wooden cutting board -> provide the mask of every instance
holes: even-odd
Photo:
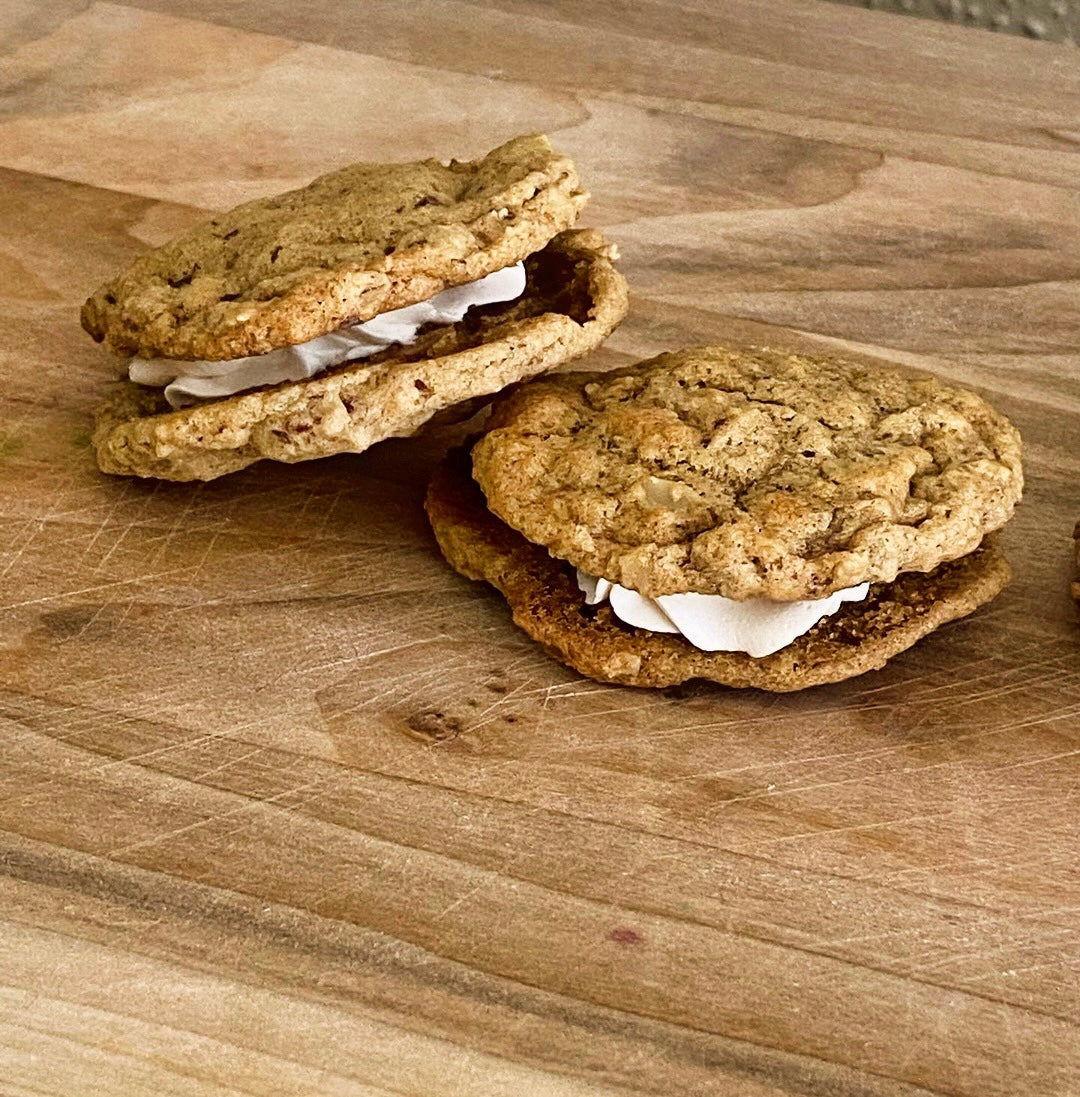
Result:
[[[1080,514],[1077,51],[806,0],[708,3],[308,3],[189,0],[182,20],[164,0],[128,5],[54,0],[2,8],[4,110],[0,122],[0,1093],[16,1095],[516,1095],[653,1094],[1048,1097],[1080,1093],[1080,632],[1070,596],[1072,524]],[[630,317],[592,366],[706,340],[838,351],[937,373],[980,389],[1017,422],[1026,440],[1029,490],[1005,538],[1017,578],[995,603],[859,680],[787,697],[698,686],[656,693],[600,686],[554,663],[513,627],[501,598],[454,575],[437,554],[420,506],[426,475],[450,434],[385,444],[368,453],[291,467],[266,464],[202,487],[102,477],[88,449],[89,413],[120,367],[78,329],[78,305],[117,266],[216,208],[290,186],[351,159],[475,155],[515,133],[545,129],[576,158],[595,195],[584,219],[618,240],[634,295]]]

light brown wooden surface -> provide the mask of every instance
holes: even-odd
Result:
[[[311,3],[199,0],[129,4],[12,0],[2,10],[0,160],[0,1092],[6,1095],[516,1095],[653,1094],[1048,1097],[1080,1093],[1080,637],[1068,588],[1071,526],[1080,513],[1078,76],[1075,50],[804,0],[715,3]],[[1017,580],[991,607],[934,635],[876,675],[784,698],[702,687],[652,694],[601,686],[554,664],[513,627],[499,597],[452,574],[437,555],[420,507],[425,477],[446,435],[296,467],[265,464],[204,487],[101,477],[88,450],[89,413],[118,367],[78,329],[80,301],[120,264],[216,207],[290,186],[351,159],[475,154],[516,133],[538,129],[574,154],[595,195],[585,217],[619,241],[634,295],[631,314],[594,366],[707,339],[838,350],[936,372],[978,387],[1016,420],[1027,442],[1028,496],[1005,537]]]

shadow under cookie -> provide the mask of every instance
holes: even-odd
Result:
[[[732,687],[750,687],[783,692],[840,681],[880,667],[942,624],[967,615],[999,593],[1010,579],[1009,565],[990,537],[974,552],[924,573],[907,572],[891,583],[873,584],[866,600],[846,604],[782,650],[761,659],[738,653],[700,651],[681,637],[646,631],[619,623],[608,606],[586,607],[570,566],[555,559],[542,547],[531,543],[489,511],[483,493],[472,478],[469,451],[458,448],[437,468],[427,494],[425,506],[442,553],[456,570],[471,579],[488,581],[506,597],[516,623],[558,660],[597,680],[642,687],[666,687],[699,677]]]

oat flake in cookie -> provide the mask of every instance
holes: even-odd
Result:
[[[657,687],[699,677],[730,685],[789,690],[839,680],[877,667],[944,622],[966,615],[999,592],[1009,578],[1008,565],[987,535],[1007,521],[1022,490],[1019,437],[1013,426],[977,395],[934,381],[840,360],[706,347],[682,351],[608,374],[569,374],[533,382],[501,397],[470,458],[459,456],[442,466],[429,489],[427,509],[444,555],[462,574],[492,583],[508,598],[516,622],[559,658],[594,678]]]
[[[584,354],[603,340],[626,313],[626,283],[613,266],[614,250],[596,231],[572,229],[586,198],[572,161],[554,151],[545,137],[522,137],[473,162],[352,165],[290,193],[245,204],[140,257],[86,302],[82,324],[96,339],[137,360],[134,375],[159,386],[124,383],[99,411],[94,441],[104,471],[179,480],[211,479],[265,458],[296,461],[364,448],[385,437],[411,435],[434,416]],[[238,379],[238,391],[223,394],[215,377],[212,397],[173,408],[162,392],[167,380],[222,374]],[[263,365],[286,359],[285,373],[267,381]],[[345,361],[333,362],[333,345],[349,347]],[[484,295],[493,280],[502,288]]]

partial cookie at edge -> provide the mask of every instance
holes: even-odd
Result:
[[[1075,557],[1077,569],[1080,570],[1080,521],[1078,521],[1073,532]],[[1071,592],[1074,599],[1080,604],[1080,577],[1071,583]]]
[[[623,318],[627,308],[627,286],[609,258],[612,250],[597,230],[570,230],[525,262],[536,278],[519,302],[474,311],[490,320],[466,319],[457,325],[430,331],[414,344],[334,368],[307,381],[282,384],[178,410],[168,410],[160,392],[125,381],[114,396],[98,410],[93,442],[101,469],[109,473],[177,480],[207,480],[235,471],[264,458],[290,462],[362,450],[384,438],[410,435],[447,408],[491,393],[584,354],[598,346]]]
[[[780,652],[757,660],[741,653],[705,653],[680,638],[621,625],[606,606],[587,611],[571,570],[492,515],[469,472],[468,452],[453,451],[435,472],[424,503],[442,553],[454,568],[470,579],[486,581],[498,589],[509,603],[515,623],[560,661],[592,678],[617,684],[662,688],[700,677],[731,687],[750,687],[783,692],[839,681],[882,667],[890,659],[944,623],[965,616],[996,595],[1009,581],[1010,568],[991,540],[971,554],[927,574],[905,574],[892,583],[873,587],[867,601],[847,604]]]

